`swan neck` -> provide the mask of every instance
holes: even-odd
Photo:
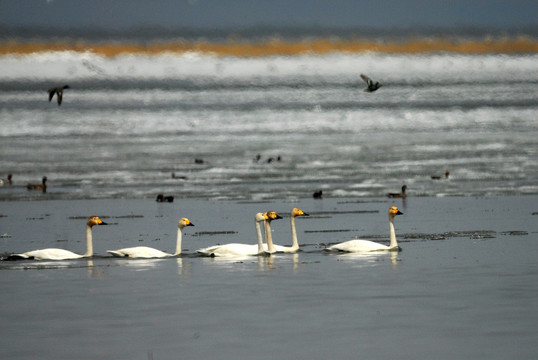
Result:
[[[268,251],[270,253],[274,253],[277,251],[276,250],[273,243],[272,236],[271,226],[269,221],[265,221],[265,234]]]
[[[180,255],[182,251],[182,228],[180,227],[179,226],[177,231],[176,250],[174,254],[175,255]]]
[[[393,217],[389,217],[390,236],[390,243],[389,247],[392,249],[393,248],[397,248],[398,246],[395,230],[393,222]]]
[[[297,237],[295,220],[295,216],[291,216],[290,221],[291,226],[292,242],[292,250],[298,250],[299,248],[298,240]]]
[[[93,256],[93,249],[92,232],[92,228],[90,225],[86,225],[86,251],[83,257],[89,257]]]
[[[260,224],[259,223],[258,221],[255,221],[255,226],[257,235],[258,253],[263,253],[264,251],[263,242]]]

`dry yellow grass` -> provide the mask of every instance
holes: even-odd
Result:
[[[502,39],[479,41],[453,41],[442,39],[419,39],[406,42],[390,42],[326,40],[318,40],[299,42],[287,42],[276,39],[262,43],[231,41],[224,43],[197,42],[189,43],[157,43],[148,45],[115,43],[91,44],[79,42],[65,43],[26,43],[8,42],[0,43],[0,55],[13,54],[23,55],[40,52],[61,51],[90,52],[105,56],[115,56],[123,54],[137,54],[154,55],[166,52],[177,53],[196,52],[224,56],[257,57],[281,55],[286,56],[304,54],[324,54],[334,52],[342,52],[355,53],[368,52],[412,54],[438,52],[449,52],[465,54],[502,53],[510,54],[521,53],[538,53],[538,43],[528,38],[518,38],[516,39]]]

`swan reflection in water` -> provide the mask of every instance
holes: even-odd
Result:
[[[363,253],[355,252],[341,252],[337,253],[333,252],[328,254],[336,257],[338,261],[344,261],[348,260],[352,261],[353,266],[351,267],[358,268],[362,268],[375,266],[387,260],[387,257],[395,268],[401,261],[398,257],[399,252],[391,251],[381,251],[379,252],[367,252]]]

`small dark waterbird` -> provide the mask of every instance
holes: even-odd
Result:
[[[367,88],[363,91],[369,92],[373,92],[379,89],[379,88],[383,85],[378,82],[376,82],[374,83],[372,79],[367,76],[363,74],[360,74],[361,78],[367,83]]]
[[[8,185],[12,185],[12,174],[10,174],[12,173],[8,174],[7,179],[0,179],[0,186]]]
[[[44,193],[45,193],[47,189],[46,180],[47,182],[47,178],[45,175],[42,179],[42,183],[40,184],[27,184],[27,189],[30,190],[40,190]]]
[[[391,193],[387,194],[388,197],[393,198],[406,198],[406,192],[407,186],[405,185],[403,185],[401,189],[401,193]]]
[[[66,89],[70,88],[69,85],[65,85],[62,87],[58,87],[50,88],[48,91],[49,97],[49,101],[50,103],[53,98],[55,94],[57,96],[57,100],[58,106],[60,106],[62,102],[63,94],[63,90]]]
[[[443,177],[439,175],[432,175],[431,178],[433,180],[441,180]],[[444,175],[444,178],[447,179],[449,178],[450,172],[447,170]]]
[[[157,202],[172,202],[174,201],[174,197],[172,196],[164,196],[164,194],[158,194],[157,198],[156,199]]]

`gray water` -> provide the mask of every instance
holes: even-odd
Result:
[[[104,359],[263,359],[286,358],[309,359],[345,358],[408,359],[426,358],[447,359],[534,359],[537,355],[537,246],[536,195],[489,197],[424,197],[393,201],[376,198],[311,200],[229,201],[189,199],[161,205],[151,200],[106,200],[20,201],[2,203],[0,252],[5,253],[48,247],[60,247],[83,252],[85,215],[97,214],[111,225],[94,227],[95,258],[69,261],[1,261],[0,268],[2,334],[0,341],[3,357],[11,359]],[[205,258],[194,255],[196,249],[218,243],[238,242],[254,243],[253,213],[273,209],[286,217],[273,222],[273,238],[279,244],[289,245],[289,209],[298,206],[311,215],[296,220],[302,251],[297,254],[279,254],[269,257],[234,259]],[[396,205],[405,213],[394,220],[401,253],[368,255],[325,254],[322,250],[326,245],[359,237],[388,242],[387,206]],[[143,245],[169,251],[174,248],[177,219],[185,215],[196,225],[186,229],[183,241],[184,255],[178,258],[143,260],[116,259],[106,256],[107,249]]]
[[[95,257],[89,260],[0,262],[0,317],[2,321],[0,352],[7,359],[249,359],[280,358],[311,359],[345,358],[386,359],[537,359],[536,217],[538,154],[536,121],[538,72],[537,55],[381,54],[339,54],[237,58],[195,54],[125,55],[104,58],[91,53],[62,52],[0,57],[0,179],[13,173],[13,185],[0,187],[0,256],[53,246],[83,253],[85,218],[97,214],[111,225],[94,228]],[[196,257],[195,249],[219,243],[254,243],[253,214],[274,209],[286,218],[273,223],[273,236],[277,244],[289,244],[289,210],[297,205],[312,216],[297,220],[301,253],[228,260]],[[406,214],[396,218],[396,230],[402,252],[395,254],[358,255],[325,254],[324,246],[358,237],[388,243],[387,207],[395,204]],[[112,259],[106,250],[141,245],[173,251],[178,218],[187,216],[196,226],[185,230],[182,257],[156,260]],[[62,106],[47,102],[46,88],[69,83]],[[364,93],[361,71],[385,84],[377,93]],[[38,183],[43,175],[49,177],[47,193],[27,191],[26,183]],[[397,191],[406,183],[409,195],[406,200],[387,200],[386,193]],[[158,192],[177,197],[171,205],[153,201]],[[429,176],[442,174],[449,169],[450,179],[434,181]],[[312,200],[312,192],[322,189],[324,199]]]
[[[35,199],[154,198],[159,192],[183,198],[237,199],[303,198],[320,189],[329,197],[381,196],[399,190],[404,183],[412,196],[526,195],[538,193],[537,99],[538,69],[537,55],[383,54],[341,54],[237,58],[195,54],[146,56],[130,54],[113,57],[68,52],[36,54],[22,57],[8,56],[0,57],[0,169],[2,178],[13,172],[14,186],[0,188],[0,200]],[[53,85],[69,83],[62,106],[47,102],[46,89]],[[365,94],[361,71],[385,84],[378,92]],[[26,191],[25,184],[40,182],[43,176],[49,177],[47,194]],[[443,174],[449,170],[449,181],[432,181],[430,176]]]

